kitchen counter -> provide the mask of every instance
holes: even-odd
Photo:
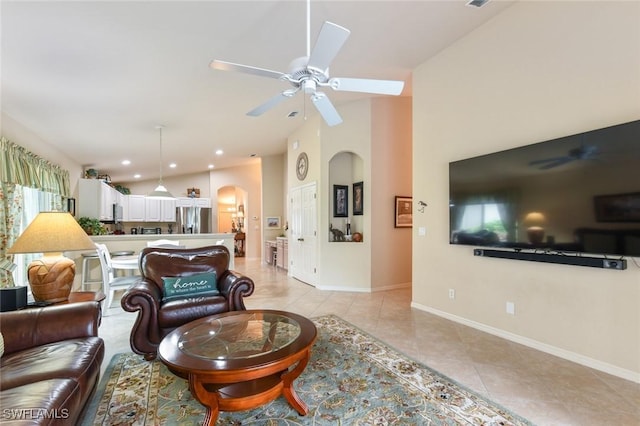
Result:
[[[207,234],[130,234],[90,236],[91,240],[97,243],[105,244],[110,252],[129,250],[133,250],[136,256],[141,250],[147,246],[147,242],[161,239],[176,240],[182,245],[188,248],[193,248],[213,245],[217,245],[218,241],[223,240],[223,244],[228,248],[231,254],[230,265],[230,269],[234,269],[234,251],[235,243],[234,239],[235,233],[211,233]],[[74,282],[74,290],[78,290],[81,286],[82,264],[82,252],[67,252],[66,255],[76,261],[76,276]],[[93,275],[97,275],[97,270]]]

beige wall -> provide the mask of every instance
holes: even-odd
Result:
[[[169,192],[176,197],[184,197],[188,196],[187,191],[188,188],[196,188],[200,189],[200,197],[209,198],[211,194],[209,178],[209,172],[198,173],[168,177],[163,177],[163,183]],[[126,182],[121,183],[124,187],[128,187],[132,194],[143,195],[148,194],[156,188],[158,184],[158,179]],[[216,222],[214,220],[214,227]]]
[[[263,231],[263,240],[274,240],[280,235],[285,233],[286,216],[285,203],[286,196],[285,175],[281,172],[286,169],[286,155],[278,155],[263,157],[261,162],[262,166],[262,218],[261,222]],[[265,225],[265,217],[281,217],[281,229],[267,229]]]
[[[318,190],[318,218],[317,245],[318,273],[317,282],[318,288],[367,292],[407,286],[411,283],[411,230],[394,228],[394,195],[411,195],[411,99],[382,97],[340,105],[339,110],[344,122],[338,126],[328,127],[317,116],[308,121],[289,138],[288,185],[294,187],[316,181]],[[329,236],[329,223],[344,231],[345,218],[333,218],[333,184],[349,185],[349,211],[353,232],[363,232],[363,243],[343,242],[332,242]],[[352,184],[360,181],[364,182],[364,215],[352,216]],[[308,177],[302,183],[295,177],[295,162],[299,153],[304,151],[308,154],[310,165]],[[294,142],[298,142],[298,149],[293,149]]]
[[[245,252],[247,257],[254,258],[261,258],[262,233],[261,206],[263,196],[261,186],[262,175],[261,170],[261,161],[257,158],[256,161],[247,165],[224,169],[214,170],[210,173],[210,178],[211,198],[213,207],[217,205],[217,189],[229,186],[233,186],[246,192],[247,198],[247,202],[245,206],[245,232],[246,236],[245,245]],[[214,219],[214,224],[217,223],[217,213]]]
[[[428,202],[427,214],[414,216],[413,265],[413,305],[520,342],[629,379],[640,381],[640,275],[637,263],[629,261],[629,269],[623,271],[474,257],[470,247],[449,245],[448,165],[451,161],[639,119],[640,114],[640,8],[639,2],[519,2],[414,71],[414,133],[414,198]],[[504,313],[506,301],[515,302],[515,316]],[[426,237],[417,236],[415,225],[426,227]],[[450,287],[456,290],[455,300],[447,298]]]
[[[371,218],[371,234],[372,278],[371,287],[375,290],[382,290],[403,285],[410,286],[412,279],[412,230],[408,228],[395,228],[395,196],[412,196],[412,102],[411,98],[397,98],[386,97],[373,100],[372,105],[372,167],[370,188],[365,188],[365,196],[372,199],[370,208],[376,208]],[[417,214],[414,203],[414,216]]]

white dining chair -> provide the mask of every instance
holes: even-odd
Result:
[[[103,309],[103,315],[108,315],[108,311],[114,298],[115,291],[127,289],[142,277],[139,275],[131,275],[119,277],[115,276],[109,251],[104,244],[95,243],[99,259],[101,264],[103,287],[103,291],[106,297]]]
[[[159,239],[159,240],[152,241],[148,241],[147,243],[147,247],[158,247],[171,248],[173,245],[177,248],[181,247],[178,240]]]

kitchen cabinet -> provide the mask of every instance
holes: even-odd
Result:
[[[211,208],[211,198],[196,198],[184,197],[180,197],[176,199],[176,207],[200,207]]]
[[[288,269],[288,239],[285,237],[276,237],[276,266],[282,268],[286,270]]]
[[[175,200],[165,200],[149,197],[145,197],[145,222],[176,222],[176,204]]]
[[[176,200],[161,200],[161,222],[176,222]]]
[[[156,198],[149,197],[145,197],[145,222],[161,222],[161,200]]]
[[[125,204],[124,221],[137,222],[141,222],[145,221],[145,196],[141,195],[127,195],[127,201]]]
[[[97,218],[102,221],[109,221],[113,220],[113,205],[119,202],[121,195],[116,189],[101,180],[95,179],[80,179],[78,189],[78,195],[77,217],[84,217]]]

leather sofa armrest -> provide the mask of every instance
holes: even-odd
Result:
[[[146,359],[153,359],[155,355],[151,356],[148,354],[155,354],[157,345],[163,337],[157,321],[162,296],[161,291],[152,281],[142,279],[127,290],[121,299],[121,305],[124,310],[130,312],[138,312],[138,314],[130,336],[130,344],[133,351],[139,354],[144,355]]]
[[[64,340],[93,336],[97,336],[101,318],[101,308],[99,302],[91,301],[36,308],[32,308],[16,311],[0,313],[0,325],[5,343],[5,353],[11,353],[33,347]]]
[[[252,279],[235,271],[227,270],[220,278],[218,286],[221,293],[227,298],[229,310],[233,311],[238,310],[245,310],[244,297],[248,297],[253,293],[255,286]]]

